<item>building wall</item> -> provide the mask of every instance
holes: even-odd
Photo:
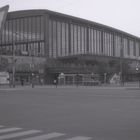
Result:
[[[14,62],[15,71],[15,75],[16,83],[21,83],[21,79],[22,80],[26,81],[24,82],[30,84],[32,78],[31,73],[34,73],[35,81],[39,81],[42,77],[44,72],[44,66],[46,62],[45,43],[45,33],[44,28],[45,30],[45,24],[44,15],[42,14],[30,14],[26,13],[26,17],[21,14],[21,16],[18,15],[18,12],[17,12],[13,14],[9,13],[2,33],[2,36],[0,36],[0,59],[2,60],[6,60],[6,65],[2,71],[7,71],[12,75],[13,64]],[[12,76],[10,76],[10,80],[12,81]],[[14,60],[15,62],[12,61]]]
[[[19,56],[23,55],[30,56],[37,56],[42,57],[45,55],[44,52],[44,21],[43,16],[31,16],[29,17],[25,17],[9,19],[6,22],[5,27],[3,31],[2,35],[0,39],[0,54],[11,55],[12,55],[13,51],[13,42],[14,44],[14,49],[15,55]]]
[[[101,26],[97,27],[93,25],[89,25],[79,21],[79,22],[69,19],[61,18],[51,15],[49,19],[49,57],[57,58],[58,57],[75,55],[84,54],[90,54],[108,56],[118,57],[122,57],[132,59],[140,59],[140,39],[127,35],[123,34],[125,33],[120,33],[114,30],[103,29]]]
[[[47,57],[54,58],[68,56],[78,55],[83,54],[98,55],[116,57],[122,57],[126,58],[140,60],[140,40],[139,38],[117,30],[118,29],[113,29],[109,27],[88,21],[56,13],[45,10],[44,11],[36,10],[32,11],[28,11],[24,11],[9,13],[2,35],[0,39],[0,54],[8,55],[12,55],[13,51],[13,45],[14,47],[14,51],[16,56],[27,56],[44,57],[49,56]]]

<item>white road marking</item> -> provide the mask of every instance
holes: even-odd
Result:
[[[10,132],[18,130],[21,130],[23,128],[6,128],[4,129],[0,129],[0,133]]]
[[[50,140],[48,139],[59,137],[64,135],[66,134],[59,133],[53,132],[55,133],[51,133],[42,135],[29,138],[23,139],[21,140]]]
[[[43,131],[39,130],[33,130],[23,131],[23,129],[24,128],[15,128],[17,127],[9,128],[3,128],[6,126],[0,125],[0,134],[4,133],[6,133],[1,136],[0,135],[0,140],[3,140],[13,138],[26,136],[38,133],[40,133]],[[25,139],[23,138],[22,140],[48,140],[59,137],[66,135],[66,134],[54,132],[53,133],[43,134],[42,135],[40,134],[37,136],[29,136],[29,138],[25,138]],[[75,137],[74,137],[66,139],[64,140],[91,140],[91,137],[77,136]],[[19,130],[22,130],[22,131],[18,132],[14,132]],[[13,132],[9,134],[5,134],[8,133],[8,132]]]
[[[18,132],[16,133],[8,134],[0,136],[0,140],[8,139],[13,138],[24,136],[37,133],[42,132],[38,130],[30,130],[28,131]]]
[[[90,140],[92,138],[88,137],[78,136],[76,137],[75,137],[67,139],[65,140]]]

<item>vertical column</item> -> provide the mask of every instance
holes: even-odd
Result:
[[[65,54],[63,55],[67,56],[67,25],[66,27],[67,23],[65,20]]]
[[[103,45],[104,47],[103,42],[103,30],[101,30],[101,54],[103,55],[104,54],[104,50]]]
[[[80,25],[76,24],[76,43],[77,41],[76,46],[77,44],[76,49],[77,52],[75,53],[78,54],[79,53],[79,49],[78,46],[79,48],[78,36],[78,26]]]
[[[123,87],[124,82],[123,73],[124,73],[123,70],[123,35],[121,35],[120,46],[120,83]]]
[[[113,51],[113,57],[115,57],[115,50],[116,52],[115,47],[115,33],[113,33],[113,49],[112,47]]]
[[[136,59],[136,39],[134,39],[134,48],[133,53]]]
[[[69,21],[68,26],[68,52],[69,50],[68,54],[70,55],[71,53],[71,48],[72,50],[71,46],[72,48],[71,43],[71,21]]]
[[[57,43],[58,41],[57,31],[58,32],[57,26],[58,28],[57,24],[57,20],[55,21],[56,23],[56,30],[55,28],[56,32],[55,30],[56,36],[56,47],[55,45],[56,49],[55,52],[56,50],[56,57],[58,57],[58,45]]]
[[[45,49],[44,47],[45,54],[45,57],[48,58],[49,56],[49,15],[48,14],[44,14],[43,16],[44,20],[44,45]]]
[[[123,54],[124,50],[123,39],[123,34],[121,37],[120,50],[120,56],[122,59],[124,55]]]
[[[80,26],[80,54],[83,54],[83,48],[82,50],[83,45],[82,40],[82,26]]]
[[[87,30],[87,34],[86,34],[87,36],[86,41],[87,39],[86,48],[86,53],[89,53],[89,27],[87,27],[86,30]]]
[[[140,56],[140,42],[138,42],[138,59]]]
[[[61,36],[60,34],[61,42],[61,46],[60,44],[61,48],[61,49],[60,53],[61,51],[61,56],[63,56],[63,50],[62,52],[63,46],[62,48],[63,43],[62,36],[63,38],[62,34],[62,30],[63,26],[62,28],[62,22],[60,22],[61,34],[60,32]]]

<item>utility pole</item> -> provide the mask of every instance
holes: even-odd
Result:
[[[121,38],[120,49],[120,84],[123,85],[124,84],[123,77],[123,61],[122,63],[123,59],[123,37]]]
[[[34,79],[35,81],[34,76],[35,78],[34,69],[34,52],[32,48],[31,54],[32,58],[31,57],[32,61],[30,65],[31,71],[31,83],[33,89],[35,85],[34,84]]]
[[[139,63],[137,63],[136,68],[136,73],[138,77],[138,83],[140,89],[140,76],[139,67]]]
[[[15,87],[15,62],[16,64],[15,55],[15,42],[13,40],[13,47],[12,60],[12,85],[14,89]]]

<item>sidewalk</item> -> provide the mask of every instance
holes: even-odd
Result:
[[[38,89],[53,88],[72,88],[70,89],[77,88],[82,88],[86,89],[84,88],[89,89],[87,88],[92,89],[90,88],[95,89],[132,89],[137,90],[139,89],[140,91],[139,83],[125,83],[123,86],[121,85],[103,84],[100,86],[82,86],[78,85],[80,86],[72,85],[58,85],[57,87],[54,85],[42,85],[44,86],[39,85],[35,85],[35,86],[33,89],[31,85],[27,85],[23,86],[19,85],[15,86],[15,88],[11,87],[7,85],[7,86],[4,85],[3,87],[1,84],[0,88],[0,92],[2,90],[19,90],[34,89]]]

